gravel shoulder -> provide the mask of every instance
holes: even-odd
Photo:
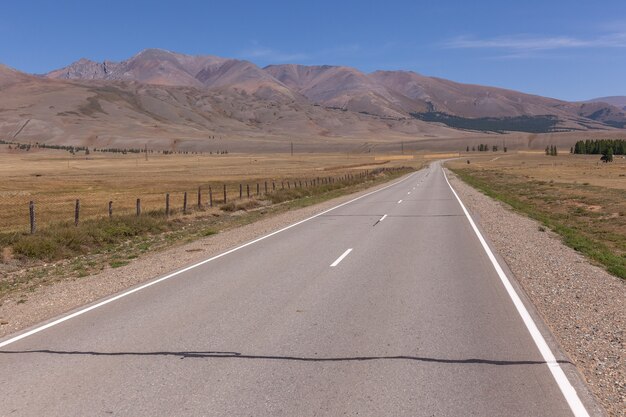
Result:
[[[626,321],[626,282],[589,263],[586,258],[562,244],[558,236],[550,231],[541,232],[538,223],[513,212],[503,204],[489,198],[461,181],[449,172],[450,181],[472,214],[479,222],[494,248],[505,261],[524,291],[554,335],[563,351],[570,357],[583,375],[590,389],[611,416],[626,417],[626,374],[624,336]],[[16,300],[7,300],[0,307],[0,336],[4,337],[81,306],[122,291],[177,269],[199,261],[335,206],[387,184],[383,184],[355,194],[344,196],[312,206],[283,213],[180,246],[142,256],[124,267],[109,269],[94,275],[40,287],[30,294],[26,303],[20,303]]]
[[[460,180],[448,170],[449,180],[466,206],[488,237],[491,244],[503,259],[545,323],[549,327],[561,348],[572,360],[584,377],[590,389],[611,417],[626,417],[626,351],[624,342],[626,323],[626,281],[611,275],[601,268],[591,264],[584,256],[561,243],[560,237],[550,231],[542,231],[539,223],[514,212],[504,204],[488,197]]]

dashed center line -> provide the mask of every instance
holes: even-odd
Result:
[[[387,214],[383,215],[383,217],[378,221],[381,222],[387,217]]]
[[[398,201],[398,204],[402,203],[404,201],[402,199]]]
[[[338,258],[330,265],[330,267],[334,267],[338,265],[353,249],[354,248],[349,248]]]
[[[410,191],[406,194],[410,195],[411,193],[411,191]]]

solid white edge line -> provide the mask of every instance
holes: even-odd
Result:
[[[588,413],[581,401],[576,391],[571,384],[538,328],[500,265],[473,220],[465,206],[451,185],[443,168],[442,170],[445,180],[456,198],[476,235],[489,258],[506,290],[522,319],[560,389],[575,417],[589,417]]]
[[[415,172],[400,180],[388,185],[355,198],[285,227],[222,253],[152,281],[107,299],[63,317],[43,325],[4,341],[0,343],[1,348],[35,334],[105,305],[139,291],[176,276],[180,274],[217,259],[275,235],[318,217],[336,209],[373,194],[394,186],[405,181],[414,176],[418,172]]]
[[[378,221],[381,222],[387,217],[387,214],[383,215],[383,217]]]
[[[330,267],[334,267],[338,265],[353,249],[354,248],[349,248],[330,265]]]

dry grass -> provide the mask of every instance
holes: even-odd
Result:
[[[39,286],[69,278],[83,277],[108,267],[115,268],[123,265],[147,252],[157,251],[183,242],[187,242],[293,209],[313,205],[346,194],[350,194],[393,179],[412,171],[412,168],[388,170],[378,168],[365,177],[354,177],[313,186],[280,190],[258,197],[236,199],[226,204],[221,204],[213,211],[198,211],[190,215],[174,215],[167,218],[164,213],[152,212],[141,216],[129,215],[117,215],[112,219],[91,219],[83,221],[77,228],[72,222],[51,223],[33,235],[26,233],[0,233],[0,246],[3,250],[0,265],[0,304],[3,297],[16,291],[33,291]]]
[[[467,182],[491,196],[499,199],[540,221],[563,236],[565,243],[583,253],[604,266],[613,274],[626,278],[626,159],[618,158],[611,164],[600,163],[599,156],[563,155],[556,157],[533,154],[515,154],[494,156],[493,154],[469,158],[471,163],[467,164],[465,159],[450,162],[449,166]]]
[[[452,167],[466,167],[466,159],[471,160],[470,168],[475,169],[496,169],[504,173],[521,176],[531,180],[544,181],[550,181],[573,184],[585,184],[616,189],[626,190],[626,159],[616,156],[613,163],[607,164],[600,162],[600,155],[579,155],[561,154],[556,157],[547,157],[543,151],[537,152],[522,151],[514,153],[496,153],[488,152],[483,155],[477,153],[463,154],[461,160],[450,163]]]
[[[390,161],[382,165],[375,162],[375,155],[319,154],[271,154],[249,155],[238,154],[222,155],[150,155],[146,162],[144,155],[130,155],[91,153],[87,159],[83,154],[72,157],[68,152],[51,150],[9,151],[7,145],[0,145],[0,231],[24,231],[28,229],[28,201],[35,201],[38,222],[40,226],[60,221],[73,221],[75,199],[81,199],[81,220],[107,216],[108,201],[113,201],[114,215],[134,214],[136,198],[141,198],[142,211],[146,212],[164,209],[165,193],[171,193],[171,207],[178,210],[182,208],[183,193],[188,191],[188,203],[190,207],[197,205],[197,187],[202,187],[204,205],[208,204],[208,187],[212,186],[214,199],[220,203],[223,199],[223,184],[227,184],[228,200],[238,198],[240,183],[250,186],[251,194],[255,194],[258,182],[263,193],[265,180],[271,190],[271,180],[280,188],[280,182],[343,175],[380,167],[411,166],[420,167],[424,159],[418,156],[413,161]]]

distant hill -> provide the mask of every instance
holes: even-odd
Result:
[[[438,123],[455,128],[488,131],[524,131],[536,133],[577,129],[600,129],[604,127],[622,128],[626,123],[626,115],[621,108],[598,103],[573,103],[492,87],[464,84],[407,71],[379,71],[367,74],[351,67],[335,66],[271,65],[262,69],[247,61],[211,56],[190,56],[158,49],[147,49],[120,63],[107,61],[99,63],[83,59],[67,67],[47,73],[48,78],[83,80],[135,81],[158,85],[191,87],[206,90],[226,90],[244,92],[259,98],[282,102],[296,101],[305,98],[312,104],[393,119],[413,118],[431,123]]]
[[[586,101],[588,102],[601,103],[607,103],[622,109],[622,110],[626,110],[626,96],[609,96],[607,97],[603,97],[590,100]]]
[[[81,60],[41,76],[34,76],[0,65],[0,137],[18,140],[79,144],[90,143],[111,146],[121,143],[152,141],[162,147],[174,147],[186,141],[197,147],[228,146],[231,150],[257,143],[280,143],[295,139],[324,146],[334,143],[353,144],[367,148],[373,143],[444,138],[469,138],[508,132],[549,133],[622,129],[626,124],[626,115],[623,109],[606,102],[569,102],[493,87],[464,84],[407,71],[380,71],[364,73],[354,68],[339,66],[272,65],[261,69],[249,61],[211,56],[191,56],[158,49],[147,49],[122,62]]]

